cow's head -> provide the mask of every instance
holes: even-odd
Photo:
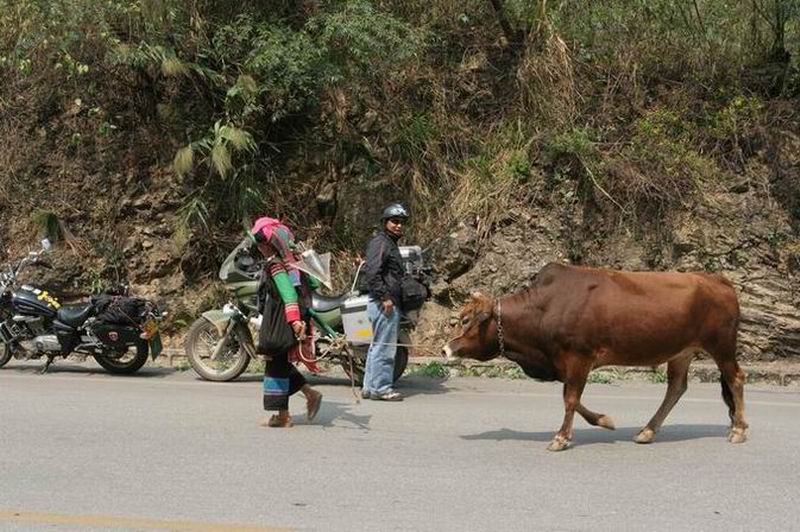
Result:
[[[494,299],[475,292],[469,301],[460,312],[460,335],[453,339],[444,346],[443,351],[448,358],[471,358],[482,361],[490,360],[498,356],[497,343],[497,330],[495,322],[492,318],[494,313]]]

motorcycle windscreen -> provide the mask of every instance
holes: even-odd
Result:
[[[220,268],[218,276],[223,281],[227,281],[231,273],[235,270],[237,270],[235,260],[240,251],[251,246],[253,241],[249,238],[244,238],[232,251],[225,259]]]
[[[303,252],[298,260],[288,263],[293,267],[308,274],[323,283],[327,288],[332,289],[330,269],[330,253],[318,254],[312,249]]]

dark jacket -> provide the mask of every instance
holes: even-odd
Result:
[[[385,231],[382,231],[370,240],[367,246],[366,257],[366,263],[364,273],[370,297],[376,300],[383,301],[391,298],[395,304],[399,306],[401,299],[401,282],[405,272],[402,259],[397,242],[397,238]]]

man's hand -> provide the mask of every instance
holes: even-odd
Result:
[[[387,299],[382,302],[384,315],[391,316],[394,310],[394,304],[392,300],[391,299]]]
[[[291,326],[293,330],[295,335],[298,339],[302,337],[305,330],[305,322],[300,320],[292,322]]]

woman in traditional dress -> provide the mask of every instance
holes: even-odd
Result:
[[[278,295],[283,304],[285,317],[298,341],[292,348],[280,353],[265,353],[265,367],[263,404],[265,411],[277,412],[262,422],[262,426],[287,428],[292,426],[292,421],[288,408],[289,397],[299,390],[305,395],[307,404],[307,418],[311,422],[318,413],[323,395],[312,388],[293,363],[301,360],[314,374],[319,371],[313,357],[313,336],[307,315],[303,315],[310,305],[311,290],[318,286],[315,280],[290,265],[296,260],[293,252],[294,234],[279,220],[264,217],[256,221],[250,232],[259,250],[267,258],[266,277],[261,284],[274,296]]]

